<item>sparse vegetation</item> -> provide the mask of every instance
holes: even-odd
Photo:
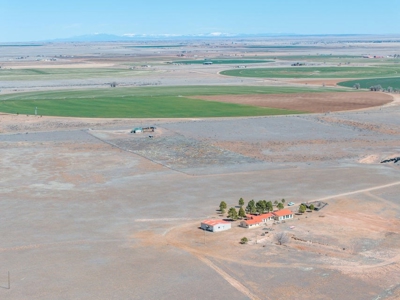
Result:
[[[248,241],[247,237],[243,237],[240,241],[241,244],[247,244],[248,242]]]
[[[290,240],[290,239],[289,235],[285,232],[280,232],[275,234],[275,239],[278,244],[281,245],[288,243]]]

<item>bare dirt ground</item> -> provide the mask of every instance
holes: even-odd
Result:
[[[325,299],[398,299],[400,295],[400,204],[399,200],[400,166],[393,163],[381,164],[381,160],[400,155],[400,108],[397,94],[392,102],[383,94],[363,92],[367,103],[380,106],[357,111],[335,112],[273,117],[163,120],[89,119],[0,115],[0,234],[0,299]],[[203,219],[222,218],[216,210],[221,200],[226,201],[229,207],[236,207],[241,196],[247,201],[284,199],[297,203],[290,208],[295,211],[301,202],[323,200],[329,204],[321,211],[296,215],[294,220],[249,230],[238,227],[238,221],[232,222],[232,230],[219,233],[204,232],[198,228]],[[144,63],[161,56],[174,58],[188,49],[136,50],[114,44],[79,47],[48,45],[48,55],[88,55],[82,60],[120,64],[126,54],[136,54],[125,61]],[[253,79],[226,79],[216,75],[222,66],[163,66],[165,72],[139,77],[142,82],[159,81],[163,84],[287,84]],[[76,86],[82,81],[14,82],[16,88],[26,90]],[[187,56],[215,57],[228,51],[225,46],[208,47],[200,45],[191,48]],[[154,124],[158,129],[150,140],[147,134],[131,135],[130,128]],[[0,53],[0,60],[12,63],[13,56],[30,54],[28,47]],[[390,54],[399,45],[371,44],[369,50]],[[340,43],[318,49],[318,53],[346,53]],[[285,231],[290,237],[288,244],[277,245],[274,234]],[[354,103],[344,98],[348,110],[363,104],[361,97]],[[301,101],[302,105],[311,107],[302,96],[298,98],[278,101]],[[367,52],[365,43],[361,49],[353,47],[350,54]],[[239,54],[248,57],[262,51],[251,52],[246,48]],[[250,241],[246,246],[238,243],[245,235]],[[7,270],[11,275],[11,289],[8,289]],[[359,93],[345,93],[342,97],[351,97]],[[12,84],[6,82],[4,86],[13,90]],[[316,105],[318,95],[309,101]],[[26,65],[35,66],[36,62],[26,61]],[[37,54],[46,50],[36,47]],[[280,54],[292,54],[279,49]],[[331,108],[336,98],[330,98]],[[97,78],[92,84],[101,84]]]
[[[240,104],[255,106],[297,110],[305,112],[321,113],[350,110],[355,110],[378,106],[390,103],[393,99],[393,97],[389,95],[381,93],[362,92],[358,93],[350,92],[342,92],[340,93],[311,93],[305,94],[301,93],[291,94],[254,95],[232,95],[210,96],[204,96],[192,97],[207,100]]]
[[[281,80],[283,81],[298,84],[311,85],[318,86],[337,87],[337,83],[348,80],[352,80],[353,79],[343,78],[341,79],[297,79]]]

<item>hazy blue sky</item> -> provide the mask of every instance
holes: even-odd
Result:
[[[0,42],[27,41],[69,37],[86,34],[103,33],[122,35],[131,33],[142,34],[193,34],[217,32],[230,33],[285,33],[308,34],[395,34],[400,33],[400,0],[256,0],[239,1],[213,0],[192,1],[186,0],[154,0],[150,1],[120,0],[109,1],[77,0],[59,1],[41,0],[0,0]]]

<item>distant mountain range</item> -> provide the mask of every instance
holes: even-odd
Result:
[[[65,38],[49,40],[46,42],[115,42],[134,41],[157,40],[178,40],[199,39],[222,38],[241,38],[274,37],[317,36],[358,36],[354,34],[321,35],[304,35],[287,33],[285,34],[280,33],[278,34],[233,34],[217,32],[212,33],[198,34],[187,35],[171,34],[125,34],[121,36],[120,35],[104,34],[105,33],[97,34],[92,34],[77,36],[69,38]]]

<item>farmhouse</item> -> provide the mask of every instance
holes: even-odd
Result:
[[[213,232],[218,232],[227,230],[231,229],[231,223],[223,220],[205,220],[201,222],[201,227],[204,231],[205,230]]]
[[[293,215],[294,216],[292,211],[288,209],[283,209],[275,212],[273,212],[275,219],[276,220],[280,221],[289,219],[293,219]]]
[[[246,215],[247,220],[244,220],[240,222],[240,226],[246,228],[253,228],[264,224],[269,221],[275,220],[277,221],[281,221],[291,219],[293,219],[294,215],[292,211],[288,209],[284,209],[265,214],[257,215]]]
[[[274,217],[273,213],[266,213],[268,214],[254,215],[246,215],[247,220],[244,220],[240,222],[240,226],[244,227],[245,228],[251,228],[259,226],[264,223],[265,223],[270,220],[272,220],[275,218]]]

